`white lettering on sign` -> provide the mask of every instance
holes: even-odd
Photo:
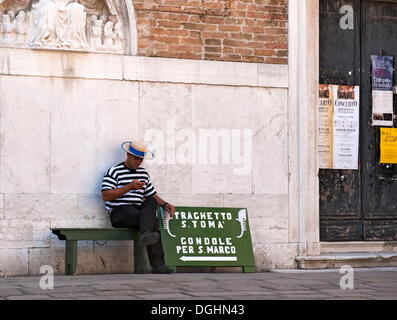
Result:
[[[174,217],[175,219],[188,220],[232,220],[232,214],[229,212],[185,212],[181,211],[181,212],[176,211]]]
[[[181,220],[181,227],[185,229],[187,228],[191,228],[198,229],[196,228],[207,229],[223,229],[224,227],[225,221],[232,221],[232,214],[229,212],[192,212],[176,211],[173,219],[177,220]]]
[[[343,5],[340,10],[340,14],[344,14],[344,15],[340,20],[340,28],[343,30],[353,30],[354,28],[354,10],[352,6],[350,5]]]
[[[177,254],[204,254],[202,253],[211,254],[236,254],[236,248],[232,242],[232,238],[228,237],[224,238],[218,237],[181,237],[179,245],[176,246],[176,250]]]

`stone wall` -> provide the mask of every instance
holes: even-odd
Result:
[[[139,137],[144,139],[153,128],[168,138],[175,133],[189,131],[196,138],[201,130],[222,130],[228,134],[249,132],[251,140],[248,171],[228,155],[229,162],[220,165],[200,164],[196,159],[182,165],[175,156],[176,149],[184,142],[175,140],[173,145],[164,145],[163,156],[145,164],[161,197],[175,205],[247,207],[258,271],[270,268],[291,268],[295,266],[297,242],[293,236],[296,228],[291,199],[290,164],[295,159],[290,150],[293,134],[289,129],[296,119],[289,116],[288,99],[290,93],[287,42],[288,0],[133,0],[133,11],[129,2],[120,0],[113,3],[125,4],[129,14],[135,11],[135,20],[129,15],[126,54],[139,54],[134,56],[94,51],[79,52],[18,48],[8,45],[0,49],[0,276],[39,274],[41,265],[52,265],[57,273],[64,273],[64,243],[51,234],[50,227],[109,227],[110,223],[100,193],[101,180],[107,168],[125,159],[120,146],[121,142]],[[132,241],[83,241],[79,244],[78,273],[120,273],[133,271]]]
[[[100,194],[101,181],[106,168],[124,160],[125,155],[120,146],[122,141],[144,136],[152,128],[166,134],[173,126],[176,131],[186,129],[196,133],[201,129],[250,131],[252,136],[252,154],[249,171],[241,175],[234,174],[234,169],[241,167],[233,162],[224,165],[174,164],[167,159],[164,164],[147,161],[145,164],[161,197],[176,205],[220,206],[247,207],[249,216],[256,261],[258,269],[293,267],[296,250],[295,244],[289,242],[288,203],[288,129],[287,124],[288,66],[275,65],[124,56],[104,54],[67,53],[21,49],[0,49],[1,142],[0,155],[0,276],[38,274],[41,265],[52,265],[58,274],[64,271],[64,243],[51,234],[50,227],[106,227],[110,225]],[[132,241],[91,242],[80,243],[78,273],[132,272]]]

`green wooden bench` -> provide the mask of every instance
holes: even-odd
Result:
[[[90,228],[85,229],[83,228],[55,228],[51,230],[53,234],[57,235],[60,240],[66,240],[65,253],[65,275],[72,275],[76,273],[77,262],[78,240],[134,240],[134,269],[135,273],[149,273],[150,268],[145,247],[139,247],[137,239],[138,241],[140,235],[139,231],[133,229],[123,228],[100,229]]]

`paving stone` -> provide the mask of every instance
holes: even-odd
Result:
[[[113,291],[108,290],[104,291],[97,291],[96,290],[95,295],[100,296],[115,296],[120,295],[125,296],[129,295],[134,296],[138,294],[147,294],[149,293],[145,290],[115,290]]]
[[[139,295],[135,295],[139,298],[141,298],[147,300],[171,300],[184,298],[188,298],[189,296],[186,295],[181,293],[168,293],[166,294],[151,294]]]
[[[27,294],[35,294],[37,295],[51,293],[57,294],[62,293],[70,293],[89,292],[94,291],[96,290],[92,288],[87,286],[67,286],[63,287],[56,286],[55,285],[53,289],[48,289],[44,290],[40,288],[22,288],[21,291],[23,291]]]
[[[86,296],[82,297],[77,297],[76,300],[137,300],[139,299],[135,296],[125,295],[114,295],[112,296],[102,296],[90,297]]]
[[[92,293],[82,292],[77,292],[75,293],[54,293],[48,294],[51,296],[51,300],[53,298],[74,299],[80,297],[90,297],[93,299],[97,298],[96,297],[96,295]]]
[[[13,288],[0,288],[0,297],[15,296],[20,295],[24,295],[25,293],[19,289]]]
[[[192,296],[202,296],[205,301],[206,297],[213,296],[238,296],[242,298],[247,295],[260,295],[262,296],[274,294],[274,292],[268,290],[258,291],[233,291],[227,290],[229,291],[210,291],[196,292],[186,291],[185,293]]]
[[[132,289],[130,287],[126,285],[114,284],[106,284],[104,285],[95,285],[91,287],[93,289],[97,291],[102,290],[104,291],[109,290],[128,290]]]
[[[179,292],[182,291],[175,288],[146,288],[146,291],[150,293],[172,293]]]
[[[47,295],[25,295],[21,296],[9,296],[5,298],[8,300],[47,300],[51,299],[51,297]]]

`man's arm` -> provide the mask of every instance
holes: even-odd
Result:
[[[170,213],[170,215],[172,218],[175,212],[175,206],[172,205],[162,199],[157,195],[157,194],[152,197],[156,200],[156,201],[159,206],[164,207],[165,210]]]
[[[138,180],[133,180],[133,181],[126,185],[122,187],[114,189],[104,190],[102,192],[102,198],[105,202],[108,201],[112,201],[118,199],[131,190],[138,190],[144,187],[145,186],[145,182],[141,182]]]

